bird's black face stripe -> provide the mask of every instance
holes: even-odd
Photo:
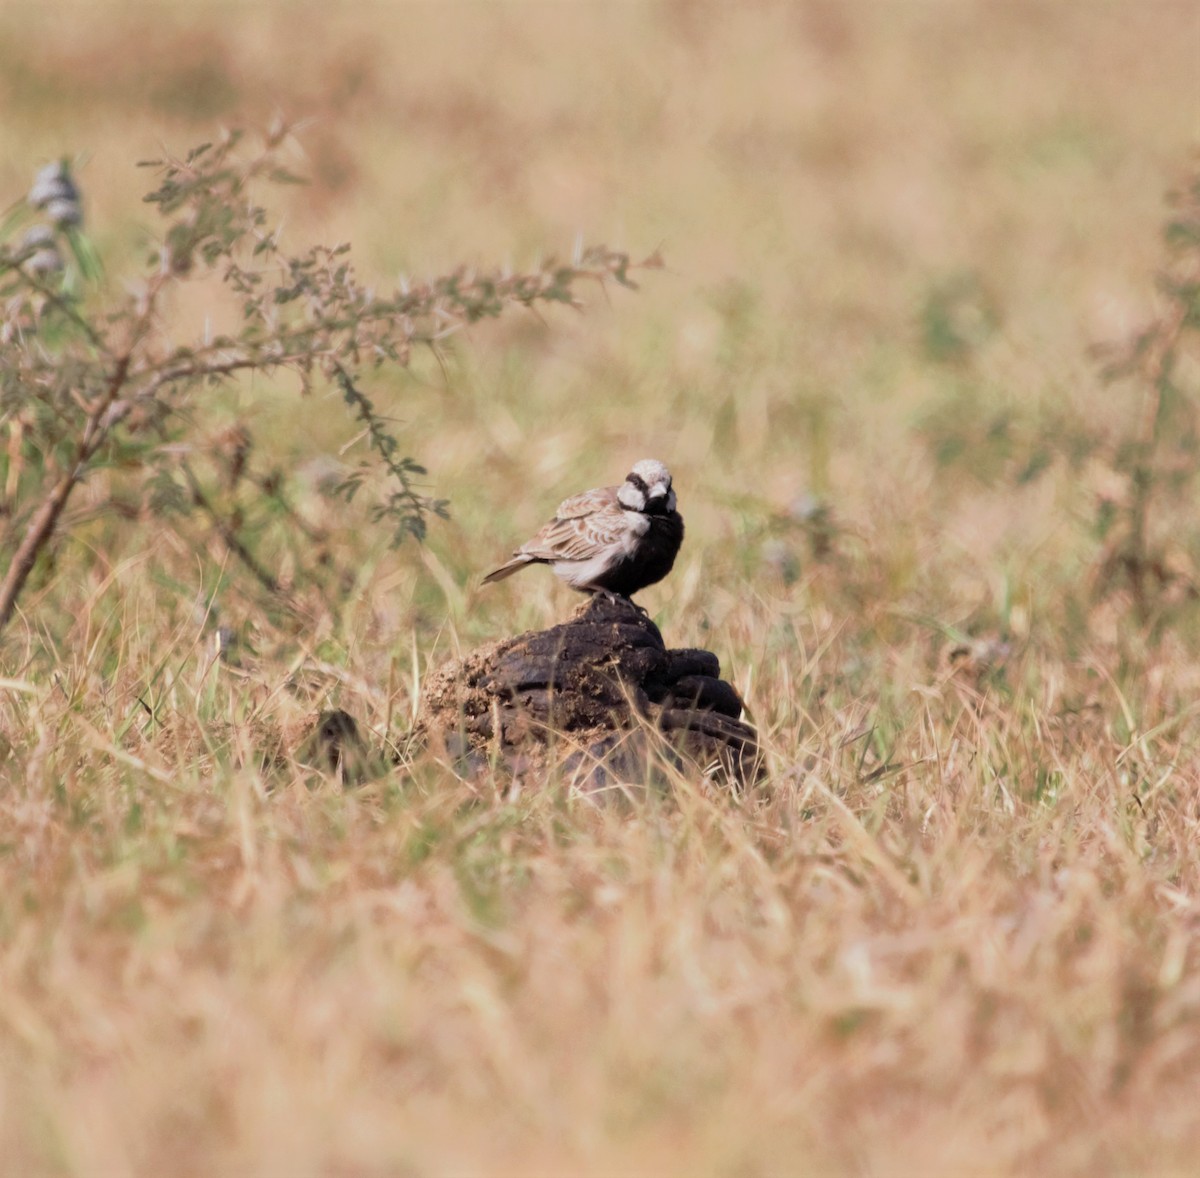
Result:
[[[635,473],[631,472],[627,477],[626,481],[644,494],[648,494],[648,486],[642,477]]]

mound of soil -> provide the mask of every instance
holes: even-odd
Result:
[[[595,595],[567,622],[544,631],[528,632],[479,649],[435,672],[425,683],[417,734],[461,760],[484,762],[498,755],[521,767],[560,763],[567,778],[579,788],[603,788],[622,780],[645,780],[645,766],[657,751],[682,766],[685,758],[702,766],[718,761],[735,784],[743,783],[756,773],[759,760],[755,730],[741,719],[744,704],[733,685],[721,679],[719,661],[711,651],[667,648],[658,627],[626,598]]]

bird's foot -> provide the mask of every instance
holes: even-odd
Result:
[[[645,618],[650,616],[647,610],[633,601],[630,597],[615,592],[605,588],[596,588],[593,592],[593,600],[598,599],[613,606],[630,606]]]

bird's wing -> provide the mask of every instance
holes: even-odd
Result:
[[[628,524],[624,513],[616,502],[614,489],[611,503],[597,504],[594,499],[590,510],[582,510],[580,501],[598,492],[588,492],[569,500],[561,507],[559,516],[541,529],[519,552],[536,560],[553,561],[583,561],[591,559],[601,552],[621,543]],[[577,513],[564,515],[563,507],[569,507]]]
[[[580,518],[619,504],[617,497],[618,487],[613,486],[592,489],[572,496],[563,501],[556,510],[554,522],[570,519]]]

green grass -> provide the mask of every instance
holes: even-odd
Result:
[[[1197,606],[1182,595],[1143,627],[1126,592],[1098,593],[1105,501],[1123,502],[1113,458],[1139,416],[1137,389],[1101,382],[1090,345],[1124,338],[1152,312],[1164,196],[1194,147],[1195,11],[1187,5],[836,4],[709,10],[687,6],[375,6],[342,14],[294,4],[147,10],[111,3],[0,13],[3,189],[15,200],[45,158],[79,151],[89,225],[115,284],[134,268],[146,178],[132,163],[210,137],[214,121],[313,115],[294,166],[315,182],[286,196],[290,244],[347,239],[377,279],[570,252],[577,233],[642,256],[661,246],[668,269],[574,312],[481,325],[370,389],[453,510],[422,549],[391,550],[364,510],[321,497],[313,456],[337,456],[353,435],[337,397],[258,384],[209,407],[204,445],[235,421],[252,431],[256,461],[281,467],[344,577],[297,587],[306,625],[277,618],[204,531],[146,530],[98,510],[123,475],[105,471],[81,488],[70,537],[28,590],[0,652],[0,1171],[13,1174],[872,1173],[1188,1173],[1199,1142],[1200,1016]],[[741,798],[677,772],[670,788],[597,808],[550,781],[463,780],[431,755],[352,792],[302,762],[297,750],[319,709],[343,706],[377,737],[403,738],[429,670],[475,644],[562,619],[574,600],[536,570],[484,591],[478,580],[570,492],[613,479],[648,454],[670,463],[689,532],[674,574],[643,597],[670,644],[714,649],[762,732],[768,774]],[[285,576],[309,545],[269,503],[244,500],[260,558]],[[1186,573],[1200,540],[1189,504],[1165,501],[1153,521]],[[216,621],[237,631],[237,665],[213,659]]]

